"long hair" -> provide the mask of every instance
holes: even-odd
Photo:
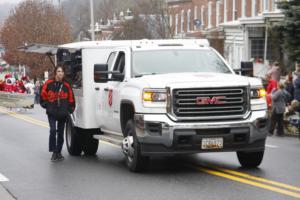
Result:
[[[52,79],[55,79],[55,77],[57,73],[58,69],[60,69],[60,67],[65,74],[65,70],[63,66],[59,65],[57,66],[56,66],[53,72]]]

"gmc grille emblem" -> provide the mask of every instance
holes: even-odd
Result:
[[[224,96],[216,96],[214,97],[197,97],[196,100],[196,104],[199,105],[207,105],[212,104],[219,105],[227,103],[224,101],[221,101],[227,98]]]

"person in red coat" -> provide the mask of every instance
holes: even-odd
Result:
[[[273,78],[269,75],[268,74],[266,78],[268,82],[266,93],[267,93],[267,102],[269,109],[270,107],[271,109],[272,103],[271,95],[274,89],[275,91],[278,87],[278,82],[276,80],[272,79]]]

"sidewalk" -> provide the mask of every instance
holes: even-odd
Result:
[[[3,200],[14,200],[16,199],[12,197],[10,193],[9,195],[9,193],[0,183],[0,199]]]

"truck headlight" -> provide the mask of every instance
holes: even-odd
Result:
[[[264,98],[266,95],[266,90],[263,88],[255,88],[251,89],[250,93],[251,95],[251,99],[255,99]]]
[[[167,96],[166,89],[144,89],[143,92],[142,97],[143,103],[145,107],[166,107],[167,100]]]
[[[166,91],[167,90],[162,90],[148,89],[144,89],[143,94],[143,101],[148,102],[165,102],[167,98]]]
[[[251,110],[267,110],[266,96],[266,92],[264,88],[260,87],[256,88],[251,88],[250,94],[251,100]]]

